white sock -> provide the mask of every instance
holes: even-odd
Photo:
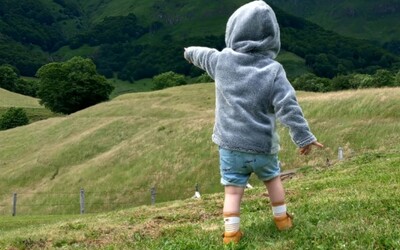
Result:
[[[239,231],[240,223],[240,217],[233,216],[231,217],[224,217],[225,228],[225,232],[235,232]]]
[[[282,204],[284,205],[274,206],[272,206],[273,215],[276,216],[280,216],[286,214],[287,210],[286,204]]]

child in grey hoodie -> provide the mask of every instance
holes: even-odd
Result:
[[[254,1],[244,5],[234,12],[227,22],[225,37],[226,48],[221,51],[204,47],[193,47],[185,48],[184,56],[186,60],[205,71],[215,80],[216,90],[216,100],[215,123],[212,138],[215,143],[219,145],[221,182],[225,187],[225,196],[223,212],[225,224],[224,243],[238,242],[243,235],[239,229],[240,223],[240,203],[248,180],[253,171],[264,183],[268,191],[274,216],[274,220],[279,230],[289,229],[292,225],[292,217],[286,212],[285,194],[281,181],[279,163],[277,156],[279,149],[279,137],[276,130],[276,119],[289,128],[292,140],[299,148],[301,154],[308,154],[312,146],[323,147],[311,132],[296,98],[294,89],[288,81],[283,66],[274,60],[280,49],[280,33],[275,14],[268,4],[262,1]]]

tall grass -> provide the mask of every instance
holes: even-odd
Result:
[[[202,193],[220,192],[217,149],[211,141],[211,136],[214,117],[214,84],[197,84],[152,92],[121,95],[110,101],[89,108],[66,117],[48,119],[23,127],[0,132],[0,214],[9,214],[11,210],[11,194],[15,192],[20,193],[18,202],[20,215],[37,214],[79,213],[79,189],[84,188],[87,193],[87,213],[96,212],[150,203],[150,188],[155,186],[157,190],[157,202],[186,198],[193,195],[196,182],[200,185]],[[398,96],[399,88],[337,92],[327,94],[307,93],[299,93],[299,100],[312,129],[320,141],[327,147],[323,150],[316,150],[309,156],[300,158],[284,127],[280,128],[282,147],[280,155],[284,170],[307,166],[320,167],[337,162],[337,147],[344,147],[346,159],[373,150],[390,151],[399,142],[399,107]],[[252,185],[258,185],[258,181],[251,179]]]

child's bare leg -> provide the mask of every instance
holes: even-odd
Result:
[[[285,192],[281,181],[280,176],[278,176],[268,181],[265,181],[264,183],[268,191],[269,196],[271,203],[272,204],[281,203],[285,201]]]
[[[240,205],[242,197],[244,192],[244,188],[243,187],[231,186],[225,186],[225,195],[223,213],[226,214],[231,213],[236,214],[240,214]]]
[[[264,184],[266,185],[271,203],[275,223],[279,230],[284,230],[288,229],[292,227],[292,217],[287,212],[285,200],[285,192],[281,181],[280,176],[278,176],[268,181],[265,181]]]
[[[239,231],[240,225],[240,207],[241,201],[244,191],[244,187],[229,186],[225,186],[225,195],[223,212],[225,228],[224,241],[226,244],[232,241],[236,242],[240,239],[241,235]],[[239,232],[239,234],[236,233]]]

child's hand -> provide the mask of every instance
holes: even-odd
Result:
[[[311,151],[313,145],[319,147],[319,148],[323,148],[325,146],[317,141],[316,141],[299,149],[301,155],[308,155]]]

